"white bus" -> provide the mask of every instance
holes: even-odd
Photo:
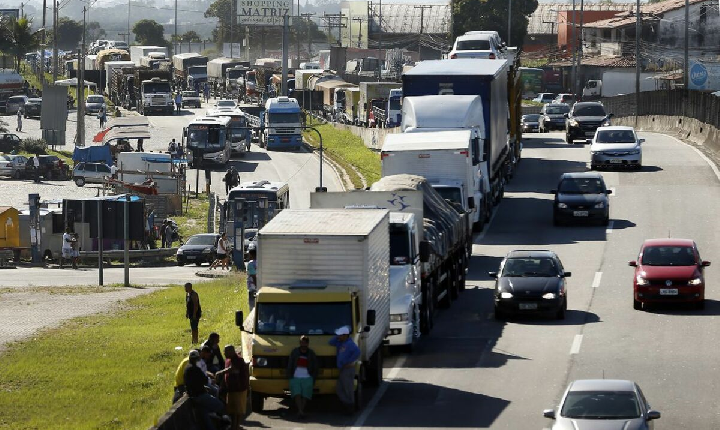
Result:
[[[191,168],[201,167],[209,165],[224,165],[230,160],[231,154],[230,121],[230,117],[196,117],[183,131],[183,141],[186,149],[188,162]]]
[[[232,153],[244,156],[245,152],[249,152],[250,148],[252,134],[245,117],[245,115],[241,110],[236,108],[237,109],[217,109],[209,110],[205,115],[212,118],[225,117],[230,118],[230,136]]]

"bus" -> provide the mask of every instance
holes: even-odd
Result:
[[[520,78],[522,85],[522,94],[524,99],[531,99],[537,96],[543,89],[544,69],[535,68],[519,67],[520,74]]]
[[[190,122],[188,126],[183,129],[183,143],[186,149],[188,162],[191,168],[197,168],[209,165],[224,165],[230,160],[231,154],[230,123],[230,118],[226,117],[197,117]]]
[[[207,112],[206,116],[214,118],[221,117],[226,117],[230,119],[230,136],[232,153],[242,156],[250,150],[251,138],[252,134],[245,117],[245,114],[239,109],[215,109]]]

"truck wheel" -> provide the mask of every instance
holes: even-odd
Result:
[[[265,398],[261,393],[251,392],[251,407],[253,412],[259,413],[263,411],[264,407],[264,402]]]
[[[81,187],[85,185],[85,179],[81,177],[79,177],[75,179],[75,182],[78,187]]]

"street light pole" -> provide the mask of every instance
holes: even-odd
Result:
[[[174,54],[178,54],[178,48],[179,44],[178,35],[178,2],[179,1],[175,0],[174,15],[174,43],[173,50]]]
[[[635,39],[636,43],[635,50],[636,74],[635,79],[635,100],[636,104],[635,113],[635,127],[638,127],[639,112],[640,104],[640,49],[641,33],[642,33],[640,17],[641,17],[640,0],[636,0],[636,34]]]
[[[687,95],[689,88],[689,0],[685,0],[685,18],[684,41],[684,88]]]
[[[507,42],[507,46],[512,46],[511,43],[511,29],[512,9],[512,0],[508,0],[508,31]]]
[[[53,77],[53,83],[57,81],[58,71],[58,47],[57,42],[58,38],[57,35],[58,21],[59,15],[58,10],[59,2],[54,0],[54,15],[53,38],[54,36],[53,45],[53,59],[52,57],[53,71],[52,75]],[[83,29],[83,44],[85,39],[86,20],[84,18]]]

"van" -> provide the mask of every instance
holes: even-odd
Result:
[[[6,104],[6,114],[11,115],[17,114],[18,110],[22,111],[28,99],[28,97],[24,95],[13,96],[8,98]]]

